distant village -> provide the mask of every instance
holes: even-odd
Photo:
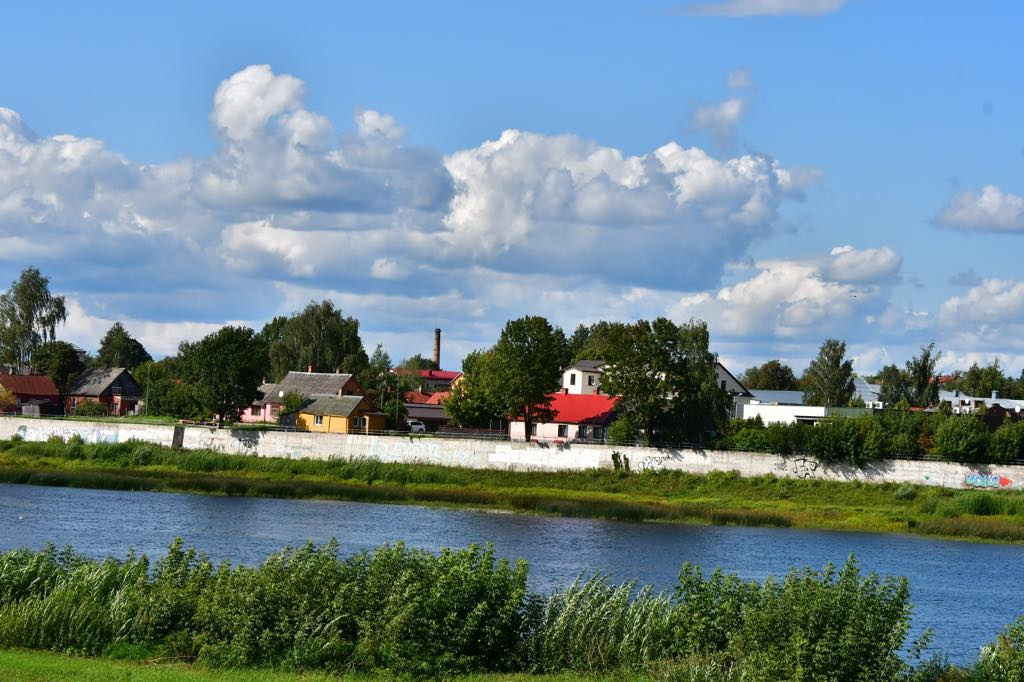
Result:
[[[826,340],[818,357],[800,378],[777,359],[737,374],[724,366],[709,348],[707,327],[697,320],[679,326],[667,320],[580,325],[570,337],[539,316],[510,321],[494,347],[471,353],[459,370],[442,368],[442,330],[434,328],[432,354],[394,363],[380,345],[368,355],[358,336],[358,321],[345,316],[328,301],[315,302],[291,316],[275,318],[259,332],[229,326],[195,343],[182,343],[178,355],[155,361],[119,322],[103,337],[95,357],[55,336],[62,320],[62,298],[49,296],[46,278],[30,267],[22,277],[36,280],[31,289],[47,291],[34,315],[44,323],[15,329],[16,318],[0,319],[0,413],[28,416],[157,417],[246,428],[275,427],[314,432],[374,434],[388,432],[430,433],[556,443],[587,442],[705,442],[740,425],[813,425],[834,417],[857,417],[894,410],[980,417],[992,430],[1024,416],[1024,372],[1018,380],[1005,375],[997,362],[943,375],[934,372],[940,354],[930,345],[902,368],[891,364],[872,378],[856,375],[841,340]],[[9,310],[19,296],[18,281],[0,300],[0,310]]]

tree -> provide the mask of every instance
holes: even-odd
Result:
[[[32,356],[32,366],[38,371],[49,377],[59,391],[62,398],[66,397],[71,384],[85,368],[77,350],[73,345],[62,341],[49,341],[38,346]]]
[[[906,399],[909,405],[906,373],[894,364],[884,366],[874,380],[881,385],[880,399],[885,407],[891,409]]]
[[[607,364],[602,380],[602,387],[607,393],[620,396],[618,410],[629,422],[642,430],[645,443],[653,443],[655,431],[660,431],[662,437],[701,441],[706,432],[722,426],[728,417],[729,395],[718,385],[716,371],[717,356],[709,351],[709,339],[706,324],[696,320],[679,326],[665,318],[659,318],[651,322],[642,320],[630,325],[621,325],[612,331],[605,359]]]
[[[42,276],[38,269],[31,267],[24,269],[17,281],[13,282],[9,290],[0,296],[0,362],[24,368],[28,366],[33,353],[41,343],[54,340],[56,326],[65,322],[67,317],[64,296],[52,296],[49,290],[49,278]]]
[[[853,371],[853,361],[845,359],[846,343],[836,339],[828,339],[821,345],[817,359],[811,362],[802,379],[802,383],[805,391],[805,403],[812,405],[821,405],[830,407],[847,405],[854,392]]]
[[[936,365],[941,356],[941,352],[935,353],[935,342],[933,341],[927,346],[921,347],[921,354],[913,358],[906,363],[905,375],[909,402],[915,407],[927,407],[938,402],[938,382],[935,372]]]
[[[244,409],[260,396],[259,386],[267,371],[266,348],[253,330],[245,327],[226,326],[195,343],[181,345],[179,354],[182,378],[194,386],[200,404],[205,411],[216,415],[222,427],[225,420],[236,418],[239,410]]]
[[[780,390],[799,390],[799,383],[791,368],[777,360],[770,360],[761,365],[748,368],[741,378],[741,382],[749,389]]]
[[[512,418],[524,419],[526,438],[530,439],[533,423],[550,417],[550,394],[560,388],[562,368],[568,363],[566,339],[561,329],[552,326],[544,317],[527,316],[507,323],[492,351],[493,357],[487,367],[492,372],[490,392],[502,412]]]
[[[391,372],[391,360],[389,354],[384,350],[382,345],[378,344],[369,359],[367,367],[360,372],[357,378],[364,391],[367,398],[372,404],[379,407],[383,404],[385,395],[394,387],[394,376]]]
[[[273,321],[270,329],[264,328],[269,335],[276,335],[269,348],[270,372],[272,380],[279,381],[290,370],[303,371],[310,367],[317,372],[340,372],[357,374],[367,366],[368,359],[359,336],[359,322],[351,317],[343,317],[341,310],[336,308],[330,301],[324,300],[319,303],[310,302],[304,310],[291,317],[283,324]]]
[[[477,350],[468,354],[464,359],[462,365],[463,378],[452,387],[451,392],[445,403],[445,410],[454,424],[465,427],[469,426],[490,428],[493,421],[507,418],[508,414],[504,410],[495,390],[497,371],[494,367],[494,354],[490,351]]]
[[[990,364],[982,367],[975,362],[968,370],[955,380],[946,385],[949,389],[959,389],[964,395],[979,397],[987,397],[991,395],[992,391],[999,390],[1002,397],[1013,398],[1024,396],[1024,393],[1018,393],[1018,387],[1014,381],[1005,375],[997,356]],[[1024,371],[1021,378],[1024,379]]]
[[[417,353],[401,362],[400,367],[404,369],[417,371],[424,370],[438,370],[440,369],[437,364],[431,359],[426,358]]]
[[[120,322],[115,322],[102,339],[95,361],[97,367],[111,368],[122,367],[132,371],[145,362],[152,361],[152,358],[140,342],[131,336]]]

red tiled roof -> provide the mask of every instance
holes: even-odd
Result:
[[[442,403],[450,395],[450,391],[441,391],[431,394],[424,404],[434,405],[438,405]]]
[[[55,399],[59,399],[59,391],[48,376],[42,375],[20,375],[0,373],[0,385],[7,391],[20,396],[51,397]]]
[[[421,378],[428,379],[433,379],[449,381],[453,381],[460,376],[462,373],[458,371],[434,370],[427,369],[423,370],[420,370],[419,375]]]
[[[550,423],[580,424],[603,424],[609,422],[619,398],[616,396],[567,394],[559,392],[551,395],[551,408],[554,413],[554,417]],[[520,417],[517,421],[523,421]]]
[[[403,402],[409,404],[424,404],[428,402],[431,394],[420,392],[422,391],[407,391],[402,394]]]

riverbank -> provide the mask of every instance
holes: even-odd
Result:
[[[123,490],[173,491],[206,494],[424,504],[619,520],[792,527],[881,532],[910,532],[958,539],[1024,543],[1024,498],[1019,491],[959,491],[926,486],[802,480],[764,476],[744,478],[732,473],[689,474],[676,471],[593,470],[574,472],[519,472],[455,468],[417,464],[392,464],[371,460],[295,460],[170,449],[146,443],[86,444],[75,441],[22,442],[0,440],[0,482]]]

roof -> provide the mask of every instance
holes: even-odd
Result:
[[[426,369],[419,371],[419,376],[424,379],[433,380],[453,381],[462,375],[462,372],[457,371],[437,370]]]
[[[6,391],[18,395],[43,396],[51,396],[59,399],[59,391],[48,376],[42,375],[23,375],[0,373],[0,385]]]
[[[273,393],[265,397],[265,402],[279,402],[284,393],[295,393],[307,398],[318,394],[323,395],[337,395],[352,378],[352,374],[303,372],[291,371],[272,389]]]
[[[583,424],[605,424],[611,421],[615,407],[619,399],[617,396],[556,393],[550,395],[551,401],[550,405],[554,414],[550,423]],[[520,417],[517,421],[523,421]]]
[[[123,374],[128,372],[125,368],[94,368],[87,370],[81,374],[69,390],[69,395],[82,396],[100,396]]]
[[[867,380],[860,376],[854,376],[854,396],[859,397],[866,403],[869,403],[880,400],[881,391],[882,387],[881,384],[870,384]]]
[[[607,364],[602,360],[579,360],[572,365],[569,369],[575,369],[583,371],[602,373],[604,365]]]
[[[450,396],[451,392],[449,391],[440,391],[434,393],[429,396],[425,403],[425,404],[430,405],[439,405]]]
[[[977,402],[982,402],[989,408],[998,405],[1010,410],[1024,410],[1024,400],[1010,399],[1001,397],[978,397],[965,395],[958,391],[953,391],[939,390],[939,402],[948,402],[953,406],[970,404]]]
[[[442,420],[447,421],[449,417],[442,406],[438,405],[431,405],[422,404],[418,405],[406,405],[406,418],[413,419]]]
[[[801,391],[779,390],[750,389],[749,391],[758,402],[764,404],[775,404],[804,405],[804,393]]]
[[[311,401],[298,410],[298,412],[316,415],[350,417],[364,400],[364,396],[343,396],[323,395],[314,397]]]
[[[432,395],[418,390],[417,390],[415,391],[407,391],[402,394],[402,399],[404,403],[411,404],[426,404]]]

